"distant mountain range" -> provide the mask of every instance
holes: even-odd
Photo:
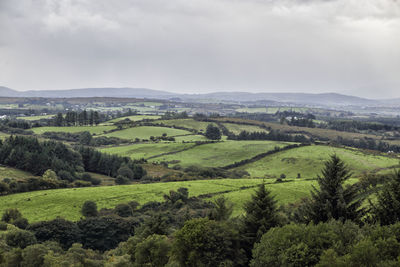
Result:
[[[334,93],[311,94],[309,93],[260,93],[238,92],[222,92],[199,94],[180,94],[163,91],[144,88],[89,88],[61,90],[39,90],[19,91],[0,86],[0,97],[33,97],[56,98],[97,97],[137,98],[164,99],[179,99],[189,101],[211,100],[237,102],[240,103],[266,100],[284,103],[295,103],[304,105],[337,106],[381,106],[386,105],[395,106],[400,105],[400,99],[380,100],[375,100],[352,96]]]

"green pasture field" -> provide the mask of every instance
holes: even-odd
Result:
[[[163,201],[163,195],[168,193],[171,190],[176,190],[181,187],[185,187],[189,189],[190,196],[196,196],[204,194],[223,192],[231,190],[238,190],[244,186],[255,186],[263,181],[262,180],[252,179],[223,179],[219,180],[205,180],[163,183],[139,184],[129,185],[109,186],[47,190],[15,194],[0,197],[0,215],[9,207],[18,208],[24,216],[31,222],[54,219],[59,216],[71,220],[78,220],[81,216],[80,211],[83,203],[88,200],[95,201],[99,209],[104,208],[112,208],[121,203],[125,203],[131,201],[137,201],[141,204],[151,201]]]
[[[272,194],[278,202],[278,205],[283,205],[295,202],[303,198],[310,196],[310,191],[312,190],[312,186],[316,186],[318,185],[316,180],[304,180],[300,179],[296,180],[291,180],[287,182],[278,183],[274,183],[275,179],[265,179],[266,187],[270,189]],[[243,214],[243,205],[246,201],[250,200],[252,195],[254,194],[255,188],[250,188],[216,195],[207,199],[214,200],[219,197],[223,196],[234,205],[233,208],[233,212],[232,216],[235,217],[239,216]],[[352,184],[358,181],[358,179],[350,178],[346,183]]]
[[[243,131],[252,132],[267,132],[266,130],[260,127],[252,125],[246,125],[230,123],[223,123],[224,126],[230,131],[235,134],[238,134]]]
[[[171,155],[161,156],[151,160],[156,162],[179,160],[179,165],[184,166],[195,165],[207,167],[222,167],[233,163],[239,161],[250,158],[257,155],[274,149],[275,146],[282,147],[288,145],[288,143],[271,141],[226,141],[222,142],[201,145],[185,151]]]
[[[186,135],[191,134],[191,132],[184,130],[169,128],[165,127],[147,126],[138,126],[140,127],[135,127],[109,133],[104,135],[105,136],[112,137],[116,137],[125,139],[129,139],[133,140],[137,138],[142,139],[149,139],[151,135],[152,136],[162,136],[164,132],[165,133],[169,136]]]
[[[0,181],[4,179],[5,178],[12,178],[20,180],[21,179],[33,177],[35,176],[28,172],[26,172],[21,170],[6,166],[0,166]]]
[[[53,114],[51,115],[45,115],[31,116],[17,117],[17,119],[21,120],[32,121],[36,121],[42,119],[50,119],[56,116]]]
[[[147,158],[169,152],[180,151],[184,149],[190,148],[195,145],[192,143],[167,143],[162,142],[158,143],[138,144],[122,146],[111,147],[105,148],[100,149],[101,152],[112,154],[117,154],[121,156],[126,156],[135,159]]]
[[[175,141],[178,142],[187,142],[204,141],[209,141],[205,136],[201,135],[186,135],[182,136],[179,136],[175,137]]]
[[[141,121],[147,119],[154,119],[154,120],[162,118],[160,117],[162,116],[152,115],[132,115],[134,116],[129,116],[117,118],[106,122],[107,123],[112,123],[120,121],[127,119],[128,119],[132,121]]]
[[[150,107],[153,106],[161,106],[164,104],[160,102],[156,102],[147,101],[143,102],[136,102],[129,105],[135,106],[139,106],[142,105]]]
[[[86,131],[91,132],[89,133],[94,134],[98,135],[104,133],[104,131],[108,131],[116,128],[115,126],[99,125],[97,126],[81,126],[61,127],[42,127],[32,128],[31,130],[36,134],[42,134],[45,132],[65,132],[74,133]]]
[[[242,108],[236,109],[236,112],[247,113],[267,113],[267,108],[263,107],[259,107],[261,108]]]
[[[399,165],[399,159],[385,156],[366,153],[356,149],[338,148],[319,145],[311,146],[296,148],[270,155],[257,161],[237,168],[249,172],[250,176],[259,178],[263,177],[278,178],[281,174],[285,174],[287,178],[296,178],[298,173],[304,178],[315,178],[320,172],[323,167],[324,163],[331,155],[335,154],[341,158],[349,167],[355,178],[366,172],[375,172],[384,171],[388,169]]]
[[[99,209],[104,208],[112,208],[121,203],[125,203],[131,201],[137,201],[141,204],[151,201],[163,201],[163,195],[168,193],[171,190],[176,190],[181,187],[185,187],[189,189],[189,196],[197,196],[211,194],[207,199],[211,201],[223,195],[234,204],[234,209],[233,216],[237,216],[243,214],[243,203],[249,199],[254,192],[256,186],[265,181],[266,187],[270,189],[280,205],[294,202],[309,195],[312,185],[317,185],[316,181],[302,180],[296,180],[280,183],[271,183],[262,179],[220,179],[218,180],[204,180],[177,182],[141,184],[78,188],[61,189],[38,191],[9,195],[0,197],[0,214],[9,207],[14,207],[20,210],[23,215],[31,222],[36,222],[42,220],[50,220],[59,216],[71,220],[77,220],[81,217],[80,210],[84,202],[88,200],[95,201]],[[354,183],[357,179],[351,179],[350,183]]]
[[[170,126],[176,126],[183,127],[191,129],[194,129],[198,131],[205,131],[210,122],[197,121],[193,119],[173,119],[171,120],[162,120],[156,121],[153,123],[158,123]]]

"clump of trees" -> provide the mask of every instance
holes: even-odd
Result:
[[[221,138],[221,133],[220,129],[216,126],[212,124],[209,124],[206,129],[205,135],[208,139],[213,140],[220,140]]]
[[[53,125],[56,126],[84,126],[91,125],[89,126],[98,125],[101,121],[101,120],[99,112],[95,111],[92,110],[88,112],[84,110],[80,112],[74,111],[70,111],[65,114],[65,115],[59,112],[53,120]]]

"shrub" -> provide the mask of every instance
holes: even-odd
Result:
[[[83,205],[81,211],[82,215],[86,217],[93,217],[98,215],[97,206],[95,202],[91,201],[85,201]]]
[[[16,229],[7,233],[5,238],[7,245],[14,247],[19,247],[23,249],[24,248],[30,245],[34,245],[37,241],[34,234],[32,232],[24,230]]]

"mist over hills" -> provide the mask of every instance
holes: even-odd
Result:
[[[143,88],[114,88],[110,87],[104,88],[90,88],[59,90],[39,90],[19,91],[6,87],[0,86],[0,97],[32,97],[55,98],[97,97],[137,98],[162,99],[179,99],[187,101],[213,100],[222,101],[239,102],[237,103],[260,101],[271,101],[285,103],[292,103],[306,105],[337,106],[371,106],[396,105],[400,105],[400,99],[380,100],[376,100],[353,96],[346,95],[335,93],[322,93],[318,94],[304,93],[261,93],[239,92],[221,92],[197,94],[181,94],[158,90]]]

